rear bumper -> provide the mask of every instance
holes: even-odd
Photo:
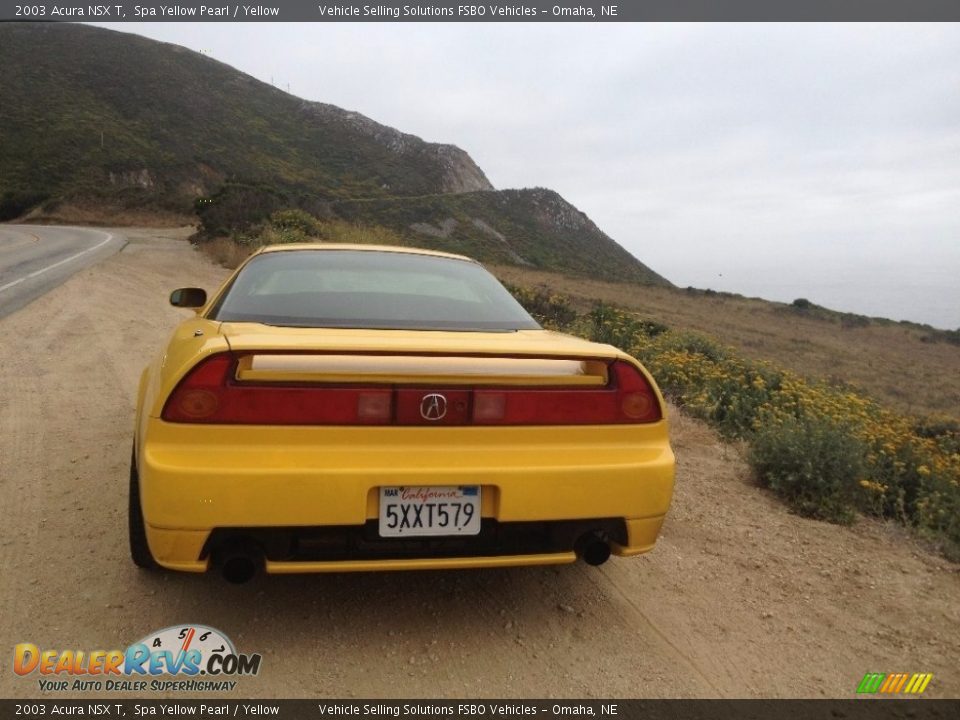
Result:
[[[576,558],[571,538],[577,529],[604,524],[614,555],[637,555],[653,548],[673,492],[674,458],[668,443],[666,421],[644,426],[483,428],[265,427],[184,426],[149,419],[138,452],[142,504],[149,545],[159,564],[175,570],[203,572],[215,561],[219,542],[245,535],[265,548],[267,572],[279,573],[509,566],[571,562]],[[404,485],[480,485],[484,525],[500,529],[465,547],[434,540],[420,547],[380,540],[376,531],[380,487]],[[519,529],[529,530],[518,543],[511,540]],[[556,533],[564,523],[575,529]]]
[[[431,556],[427,550],[422,556],[390,557],[364,557],[364,552],[353,558],[340,553],[333,559],[274,556],[266,555],[264,565],[266,573],[278,574],[481,568],[560,564],[573,563],[577,558],[576,551],[572,547],[562,550],[546,550],[525,553],[469,554],[472,550],[466,549],[462,555],[446,549],[437,556]],[[147,537],[154,555],[160,565],[173,570],[201,573],[207,571],[216,559],[216,539],[218,531],[196,531],[161,529],[147,525]],[[623,544],[612,539],[611,550],[614,555],[627,557],[641,554],[653,550],[664,516],[654,518],[638,519],[625,521],[626,536]],[[245,534],[235,529],[231,529],[230,535]],[[597,526],[590,521],[584,521],[584,527]]]

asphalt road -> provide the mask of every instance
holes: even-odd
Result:
[[[86,228],[25,225],[0,225],[0,318],[21,308],[60,284],[74,273],[120,250],[126,242],[122,235],[103,230]]]

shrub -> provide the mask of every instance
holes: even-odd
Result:
[[[698,354],[710,361],[716,363],[720,362],[726,358],[729,350],[713,339],[703,334],[686,331],[672,333],[663,339],[666,341],[662,344],[663,350],[674,350],[694,354]]]
[[[572,324],[593,340],[613,344],[639,358],[653,374],[662,390],[688,414],[708,421],[723,437],[744,439],[751,447],[751,459],[759,480],[802,514],[836,522],[850,522],[856,510],[903,523],[937,542],[945,556],[960,560],[960,423],[951,417],[912,418],[893,413],[845,384],[809,381],[766,362],[749,361],[705,334],[669,330],[608,305],[598,304],[589,314]]]
[[[263,222],[273,213],[288,205],[283,195],[275,188],[264,185],[236,183],[227,183],[212,197],[196,199],[195,209],[200,220],[200,234],[207,238],[249,232],[251,228]]]
[[[960,495],[957,491],[957,486],[949,480],[937,475],[922,478],[922,487],[915,508],[917,525],[925,536],[937,542],[945,556],[955,562],[960,562]]]
[[[0,197],[0,221],[12,220],[24,214],[43,201],[47,198],[47,194],[37,192],[6,190]]]
[[[539,287],[534,290],[507,285],[507,288],[515,298],[540,324],[549,329],[560,330],[567,329],[577,319],[577,312],[570,304],[568,299],[564,296],[551,293],[547,288]]]
[[[638,336],[649,337],[654,337],[666,331],[667,327],[655,322],[642,319],[636,316],[597,301],[592,311],[586,316],[589,323],[589,337],[593,341],[612,345],[628,352],[635,343]]]
[[[302,237],[317,237],[320,232],[320,222],[312,215],[301,209],[287,209],[273,212],[269,219],[270,226],[281,231],[295,231]]]
[[[840,313],[840,323],[842,328],[847,329],[867,327],[871,324],[870,318],[862,315],[851,313]]]
[[[914,420],[913,431],[918,437],[933,440],[944,454],[955,454],[960,456],[960,421],[945,415],[935,415]]]
[[[245,244],[260,245],[268,245],[307,242],[310,238],[305,234],[303,230],[296,226],[286,227],[269,224],[260,229],[257,234],[248,240]]]
[[[843,425],[825,418],[780,416],[768,414],[759,416],[759,426],[752,439],[749,460],[761,483],[772,490],[798,512],[806,516],[842,523],[849,523],[854,519],[859,497],[872,490],[872,486],[860,484],[864,477],[866,450],[863,444]]]

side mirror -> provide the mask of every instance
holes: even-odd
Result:
[[[171,305],[183,308],[202,308],[207,302],[207,295],[205,290],[201,288],[180,288],[172,292],[169,299]]]

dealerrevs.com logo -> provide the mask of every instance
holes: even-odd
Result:
[[[42,649],[31,643],[18,643],[14,649],[13,669],[17,675],[25,677],[39,675],[38,682],[41,691],[177,691],[232,691],[238,683],[235,677],[257,675],[261,666],[262,655],[238,653],[230,639],[220,631],[204,625],[191,624],[168,627],[150,634],[123,650],[68,650]]]

